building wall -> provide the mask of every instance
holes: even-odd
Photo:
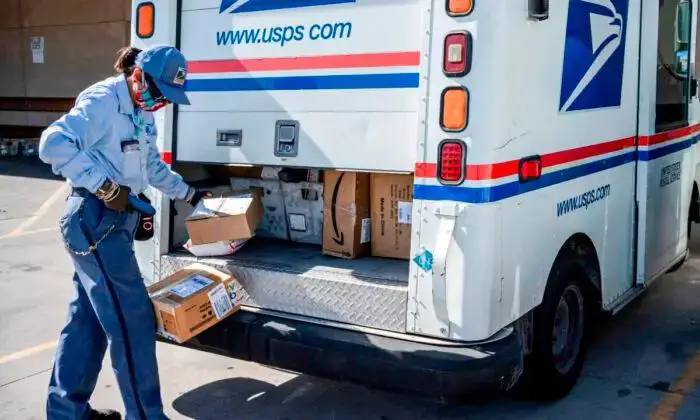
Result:
[[[57,98],[73,98],[88,85],[113,74],[112,66],[116,57],[116,51],[129,43],[131,4],[130,0],[0,0],[0,81],[0,97]],[[44,125],[60,114],[17,111],[0,111],[0,125]],[[44,37],[43,63],[34,62],[30,42],[32,37]]]

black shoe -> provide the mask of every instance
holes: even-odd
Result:
[[[123,420],[121,415],[118,411],[112,410],[98,410],[92,409],[89,418],[91,420]]]

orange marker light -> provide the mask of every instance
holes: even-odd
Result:
[[[149,38],[154,35],[155,13],[155,5],[151,2],[146,2],[138,5],[136,12],[136,33],[139,38]]]
[[[442,95],[440,120],[442,129],[446,131],[457,132],[465,129],[468,122],[468,116],[469,94],[466,88],[462,87],[449,87],[443,91]]]
[[[464,16],[468,15],[473,11],[474,7],[474,0],[446,0],[447,2],[446,7],[448,15],[453,16]]]

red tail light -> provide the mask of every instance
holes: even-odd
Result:
[[[462,183],[465,177],[466,147],[462,141],[456,140],[443,140],[438,147],[438,180],[443,184],[457,185]]]
[[[471,63],[471,58],[472,42],[471,35],[467,32],[455,32],[447,35],[444,42],[443,70],[446,75],[452,77],[461,77],[465,75],[470,71]]]
[[[519,176],[520,182],[525,182],[534,180],[539,179],[542,173],[542,164],[540,156],[533,156],[531,157],[521,159],[519,166]]]

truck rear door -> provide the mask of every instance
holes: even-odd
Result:
[[[428,18],[419,0],[183,0],[180,18],[181,49],[190,61],[187,88],[192,105],[178,108],[176,159],[181,162],[221,163],[339,168],[364,170],[409,172],[413,170],[420,126],[421,50],[428,37],[423,29]]]

